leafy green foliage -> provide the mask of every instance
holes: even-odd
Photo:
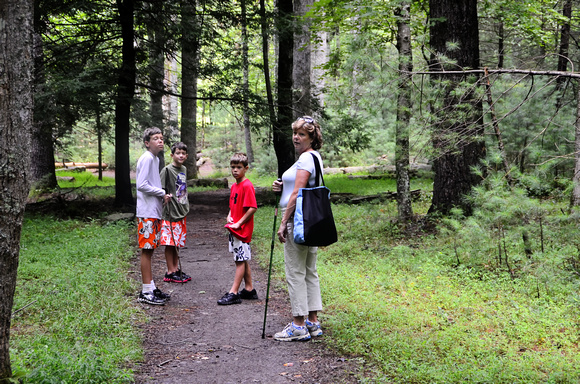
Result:
[[[141,317],[138,311],[130,302],[128,294],[133,292],[133,284],[126,276],[129,260],[132,255],[129,232],[131,226],[124,222],[102,225],[96,222],[86,223],[73,220],[61,221],[48,216],[27,216],[23,226],[20,262],[14,306],[15,315],[12,322],[11,359],[16,369],[26,372],[26,383],[73,382],[114,383],[129,383],[133,381],[132,373],[126,363],[142,358],[139,333],[135,326]]]

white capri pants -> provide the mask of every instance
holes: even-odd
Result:
[[[318,247],[310,247],[295,243],[293,237],[293,217],[287,222],[288,235],[284,246],[285,268],[286,277],[293,316],[307,316],[310,311],[322,311],[322,303],[319,280],[316,264],[317,260],[317,251]]]

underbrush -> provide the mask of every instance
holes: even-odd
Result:
[[[522,210],[531,213],[522,220],[503,221],[502,232],[497,233],[497,221],[490,220],[490,212],[505,213],[515,201],[505,200],[504,204],[486,208],[489,212],[477,212],[472,218],[456,217],[435,222],[439,227],[438,231],[423,232],[417,228],[404,228],[396,222],[396,203],[333,206],[340,242],[320,249],[318,266],[325,309],[320,315],[325,331],[325,341],[341,354],[362,357],[374,373],[372,379],[359,378],[361,382],[414,383],[580,383],[579,324],[579,245],[577,224],[561,215],[564,204],[555,201],[538,203],[547,207],[541,216],[533,216],[529,205]],[[256,220],[260,239],[269,239],[255,245],[261,264],[267,267],[274,208],[258,209]],[[283,246],[276,242],[273,267],[278,284],[283,285]],[[419,202],[413,205],[416,214],[424,215],[430,205]],[[527,245],[522,239],[522,230],[528,234]],[[489,196],[482,196],[482,200],[499,202]]]
[[[25,383],[133,383],[133,375],[130,366],[142,357],[139,329],[135,326],[144,319],[131,301],[134,288],[127,276],[133,249],[130,239],[131,224],[122,221],[114,224],[101,224],[97,222],[82,222],[74,220],[57,220],[51,217],[27,215],[23,227],[19,268],[12,320],[10,349],[13,369],[23,375]]]

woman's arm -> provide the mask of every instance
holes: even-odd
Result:
[[[296,201],[299,189],[307,186],[311,173],[305,170],[300,169],[296,171],[296,177],[294,185],[294,188],[290,197],[279,228],[277,233],[279,239],[283,244],[286,240],[287,232],[287,223],[291,216],[292,217],[295,211],[296,205]]]

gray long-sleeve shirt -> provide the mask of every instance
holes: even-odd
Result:
[[[136,178],[137,200],[136,216],[142,218],[151,218],[162,219],[162,199],[166,192],[162,189],[159,171],[159,159],[147,150],[138,160],[136,170]]]

